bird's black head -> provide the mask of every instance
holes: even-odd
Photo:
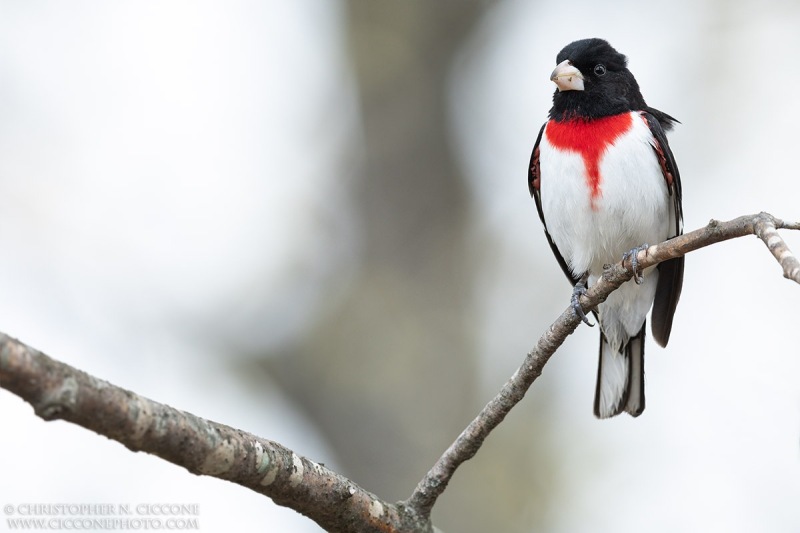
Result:
[[[605,40],[594,38],[572,42],[561,50],[557,57],[557,66],[550,78],[559,86],[553,98],[553,107],[550,111],[550,118],[560,121],[575,118],[590,119],[613,115],[629,111],[645,109],[646,105],[635,79],[627,67],[627,58],[616,50]]]

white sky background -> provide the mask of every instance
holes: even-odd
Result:
[[[219,336],[264,345],[301,332],[319,288],[332,273],[346,267],[354,247],[342,186],[348,179],[341,157],[357,133],[354,98],[342,46],[338,3],[310,0],[287,2],[52,2],[0,0],[0,251],[0,329],[75,366],[165,403],[277,440],[314,458],[331,456],[299,414],[267,387],[257,399],[264,412],[252,410],[253,395],[222,370],[226,349],[205,343],[204,327]],[[553,86],[547,79],[559,48],[577,38],[601,35],[626,54],[648,102],[682,120],[670,141],[682,172],[686,228],[761,210],[800,219],[800,180],[796,178],[800,12],[796,3],[676,1],[665,7],[632,2],[528,2],[507,1],[490,12],[453,70],[453,121],[474,195],[477,242],[492,242],[493,263],[480,279],[476,306],[483,318],[487,398],[512,371],[543,329],[568,303],[569,287],[547,247],[524,178],[531,146],[549,107]],[[581,328],[551,362],[538,384],[561,390],[552,410],[562,432],[565,486],[553,511],[562,520],[557,531],[795,531],[800,523],[800,354],[797,337],[799,289],[788,283],[760,241],[746,238],[691,255],[669,349],[648,344],[648,408],[641,418],[597,422],[591,415],[598,331]],[[199,477],[63,422],[43,423],[18,398],[0,391],[0,503],[71,501],[125,503],[181,501],[200,504],[202,530],[318,531],[311,522],[231,484]],[[50,464],[31,475],[25,469],[30,462]],[[786,235],[797,253],[800,237]],[[252,325],[269,324],[262,335]]]
[[[341,151],[352,135],[354,100],[341,44],[338,4],[318,1],[268,2],[40,2],[0,1],[0,250],[0,319],[2,330],[70,364],[159,401],[272,438],[313,457],[331,457],[300,415],[266,384],[256,396],[225,369],[224,358],[237,351],[220,344],[225,338],[244,343],[278,343],[303,327],[322,281],[345,262],[349,245],[347,212],[338,192],[343,186]],[[199,503],[202,531],[319,531],[310,521],[251,492],[217,480],[192,476],[183,470],[64,423],[46,424],[33,416],[30,407],[3,390],[0,400],[4,431],[0,451],[0,502]],[[340,255],[329,252],[334,241]]]

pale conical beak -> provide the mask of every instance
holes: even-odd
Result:
[[[584,91],[584,79],[582,73],[567,60],[558,64],[551,75],[551,81],[555,82],[559,91],[566,91],[573,90]]]

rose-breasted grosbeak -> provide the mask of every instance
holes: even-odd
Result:
[[[576,40],[559,52],[551,79],[557,86],[548,120],[540,131],[533,150],[529,170],[529,184],[552,251],[573,286],[573,309],[589,324],[578,303],[578,296],[601,276],[605,266],[633,253],[634,283],[626,282],[596,309],[601,334],[599,364],[593,413],[602,419],[626,412],[637,417],[644,409],[644,354],[646,315],[652,304],[652,334],[661,347],[667,344],[682,285],[684,265],[683,256],[636,273],[635,254],[644,243],[655,244],[682,233],[681,187],[678,169],[664,134],[677,122],[673,117],[646,105],[635,79],[627,67],[627,58],[601,39]]]

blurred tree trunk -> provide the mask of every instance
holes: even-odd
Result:
[[[353,0],[346,3],[349,43],[360,99],[363,130],[363,167],[352,192],[363,239],[361,269],[353,279],[344,298],[330,310],[296,352],[272,364],[270,368],[324,432],[337,451],[343,473],[384,498],[394,501],[408,497],[419,480],[488,398],[476,398],[476,344],[471,307],[472,262],[467,242],[469,205],[467,190],[458,168],[447,131],[447,82],[453,57],[488,5],[481,1]],[[487,531],[505,522],[499,515],[509,511],[503,506],[492,507],[488,500],[519,488],[501,473],[472,486],[451,487],[434,512],[434,523],[451,531]],[[527,453],[512,445],[522,461]],[[497,467],[483,454],[487,466]],[[509,482],[499,489],[496,482]]]
[[[465,249],[468,196],[453,155],[447,133],[446,108],[446,81],[453,54],[482,11],[476,2],[359,0],[346,3],[348,32],[362,110],[363,130],[363,164],[352,194],[363,238],[361,267],[343,300],[322,319],[300,350],[281,361],[275,370],[325,431],[346,467],[345,474],[388,499],[406,498],[420,478],[475,413],[475,340],[470,327],[470,266]]]

